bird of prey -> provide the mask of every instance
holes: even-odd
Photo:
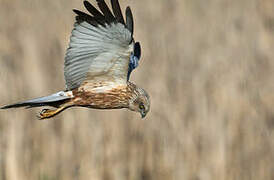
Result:
[[[96,0],[99,9],[95,8],[90,2],[84,0],[84,5],[89,14],[78,10],[73,10],[76,14],[76,21],[73,28],[68,49],[65,56],[64,69],[64,73],[66,84],[66,90],[47,96],[25,101],[2,107],[4,109],[22,107],[30,108],[34,107],[47,106],[54,107],[51,109],[43,109],[38,116],[41,120],[53,117],[67,108],[75,106],[99,109],[116,109],[127,108],[140,113],[143,119],[150,110],[150,99],[147,92],[133,83],[129,81],[132,70],[136,68],[140,59],[141,53],[141,47],[139,42],[135,42],[133,35],[134,26],[132,13],[130,7],[126,7],[125,18],[124,20],[118,0],[111,0],[112,12],[104,0]]]

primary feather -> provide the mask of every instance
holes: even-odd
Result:
[[[88,83],[97,83],[98,81],[102,81],[114,83],[118,86],[126,84],[129,75],[132,69],[129,69],[130,57],[134,50],[133,29],[133,17],[130,9],[128,6],[126,13],[126,25],[117,0],[112,0],[111,2],[114,15],[109,9],[104,0],[96,0],[101,12],[99,11],[92,5],[88,1],[84,1],[84,5],[91,15],[85,13],[77,10],[73,10],[77,15],[75,25],[71,35],[69,47],[66,54],[64,72],[67,90],[71,90],[79,87],[83,82]]]

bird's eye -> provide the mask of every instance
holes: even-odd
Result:
[[[139,108],[142,110],[146,109],[145,108],[143,103],[140,103]]]

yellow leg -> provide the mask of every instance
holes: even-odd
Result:
[[[42,120],[50,118],[56,115],[68,107],[64,106],[62,106],[62,107],[55,109],[43,109],[38,116],[39,119]]]

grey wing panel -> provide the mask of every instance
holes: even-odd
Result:
[[[128,6],[126,13],[126,23],[125,23],[118,0],[111,0],[112,12],[107,5],[104,0],[96,0],[99,10],[98,10],[91,4],[87,1],[84,1],[84,5],[90,14],[88,14],[78,10],[73,10],[77,14],[76,21],[71,37],[69,47],[66,54],[64,71],[67,89],[70,90],[79,87],[83,81],[88,82],[95,81],[96,78],[102,80],[106,79],[114,81],[117,84],[124,84],[127,80],[128,67],[130,55],[133,51],[134,41],[132,37],[133,29],[133,17],[130,9]]]
[[[105,26],[97,25],[99,26],[94,26],[86,22],[81,22],[80,24],[76,23],[71,35],[69,47],[66,52],[64,72],[66,83],[67,89],[70,90],[79,87],[83,81],[87,78],[87,72],[91,76],[97,76],[102,74],[106,74],[111,67],[117,66],[115,60],[121,58],[126,54],[130,54],[130,43],[132,40],[131,34],[128,29],[125,28],[123,24],[117,23],[113,23],[110,25],[106,24]],[[119,61],[119,66],[128,66],[129,60],[128,58],[123,61]],[[119,72],[117,71],[124,68],[118,68],[116,72],[113,73],[114,77],[116,75],[122,77],[120,74],[126,72]],[[125,71],[127,72],[127,68]]]

